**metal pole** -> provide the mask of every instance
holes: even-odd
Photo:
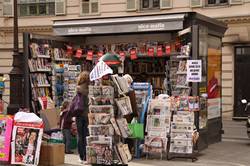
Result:
[[[23,74],[21,68],[23,61],[22,56],[19,52],[18,32],[18,24],[17,5],[17,0],[14,0],[14,9],[13,28],[13,52],[13,62],[12,67],[13,67],[9,75],[10,77],[10,104],[9,104],[7,109],[7,113],[12,115],[16,113],[21,106],[23,106],[23,96],[22,98],[23,92],[23,85],[22,87],[23,81]]]

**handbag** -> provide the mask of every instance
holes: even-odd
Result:
[[[77,94],[73,99],[70,106],[69,112],[71,116],[71,117],[75,117],[80,116],[84,114],[86,114],[87,117],[88,112],[84,110],[87,109],[88,106],[87,105],[83,106],[85,105],[83,104],[87,102],[83,100],[87,100],[87,97],[83,97],[85,96],[79,93],[77,93]]]

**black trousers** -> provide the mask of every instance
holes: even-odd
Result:
[[[76,117],[77,133],[78,131],[77,135],[78,151],[79,155],[81,160],[86,160],[86,137],[87,137],[89,132],[88,131],[88,117]]]

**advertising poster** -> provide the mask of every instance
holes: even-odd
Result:
[[[207,107],[208,109],[207,114],[207,118],[210,119],[216,118],[221,116],[221,100],[220,98],[216,98],[214,99],[208,99],[207,103],[208,107]]]
[[[221,116],[221,62],[222,58],[221,47],[221,41],[219,38],[213,37],[209,37],[208,48],[208,59],[207,57],[208,63],[208,73],[207,77],[208,83],[207,81],[208,104],[208,110],[207,115],[208,113],[208,119],[216,118]]]
[[[201,82],[202,80],[202,61],[200,60],[187,60],[187,82]]]
[[[13,123],[13,117],[6,115],[0,115],[0,161],[9,161],[10,147],[11,142],[11,138]]]
[[[208,86],[207,84],[208,97],[209,99],[216,98],[220,98],[221,90],[221,50],[219,49],[209,48],[208,51]]]
[[[40,149],[41,145],[43,130],[43,123],[30,123],[20,122],[16,122],[15,121],[12,135],[12,141],[11,145],[12,147],[11,160],[11,164],[15,164],[31,166],[35,166],[39,164]]]

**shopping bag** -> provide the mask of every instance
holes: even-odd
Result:
[[[132,137],[135,138],[140,139],[144,139],[144,125],[140,123],[132,123],[128,124],[128,126],[129,127],[131,134],[132,132]]]

